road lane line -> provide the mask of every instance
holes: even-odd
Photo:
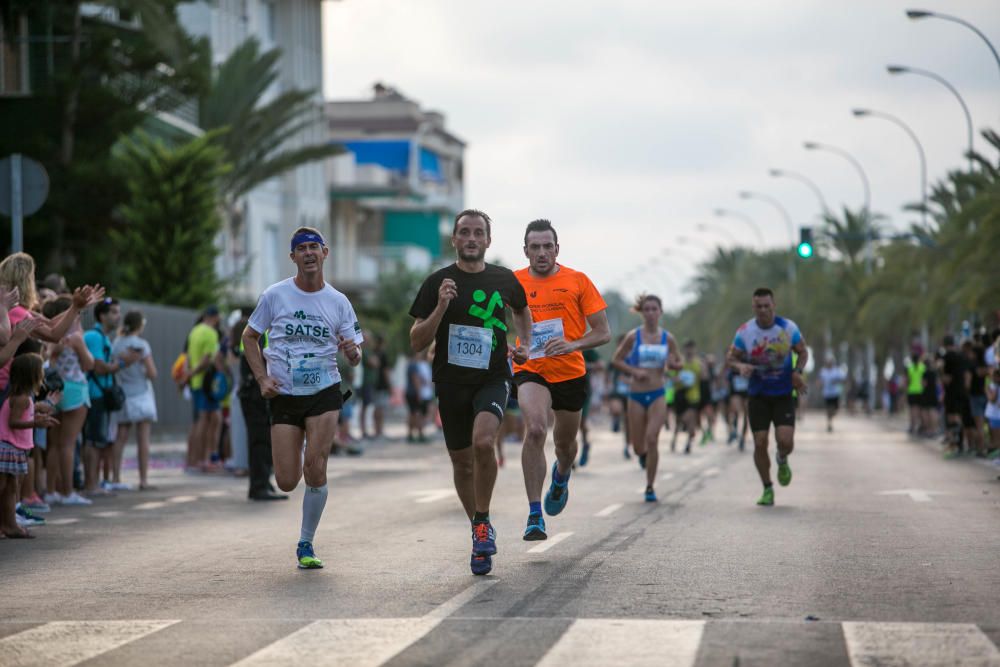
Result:
[[[219,490],[213,490],[200,493],[200,496],[206,498],[214,498],[223,497],[229,495],[228,492]]]
[[[46,519],[46,525],[68,525],[79,522],[79,518],[63,518],[59,519]]]
[[[132,508],[134,510],[148,510],[161,508],[166,506],[168,504],[166,502],[158,501],[152,501],[137,505]]]
[[[702,472],[702,476],[707,477],[713,477],[718,475],[721,471],[721,469],[716,467],[711,467],[713,468],[709,468]]]
[[[604,517],[609,516],[624,506],[620,503],[616,503],[608,506],[594,514],[595,517]]]
[[[545,541],[527,550],[527,553],[541,553],[550,549],[573,534],[573,532],[564,532],[556,534],[549,538]]]
[[[117,517],[122,515],[122,511],[111,510],[107,511],[94,512],[93,515],[94,516],[102,518],[112,518]]]
[[[52,622],[0,639],[0,663],[7,667],[69,667],[91,659],[179,622],[178,620],[132,620],[128,621],[62,621]]]
[[[975,624],[843,622],[842,627],[852,667],[874,667],[882,665],[906,665],[910,667],[929,667],[933,665],[1000,665],[1000,651]]]
[[[603,667],[607,665],[627,664],[631,667],[691,667],[695,662],[705,625],[705,621],[666,620],[578,619],[568,628],[537,665],[537,667],[561,667],[568,664],[574,667]]]
[[[179,496],[175,496],[167,499],[168,502],[173,503],[179,504],[191,502],[198,500],[198,496],[194,495],[183,495]]]
[[[472,585],[422,617],[404,618],[331,619],[316,621],[277,641],[236,663],[232,667],[281,666],[300,663],[310,663],[342,667],[378,667],[430,632],[447,617],[497,582],[485,580]]]

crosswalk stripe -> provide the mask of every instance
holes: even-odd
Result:
[[[1000,651],[975,624],[908,623],[843,622],[842,627],[852,667],[877,667],[883,665],[906,665],[910,667],[927,667],[947,664],[983,667],[1000,665]]]
[[[231,667],[283,667],[288,664],[311,663],[340,667],[378,667],[431,631],[447,617],[496,582],[485,580],[470,586],[422,617],[406,618],[332,619],[316,621],[277,641],[236,663]]]
[[[179,622],[178,620],[132,620],[128,621],[60,621],[52,622],[0,639],[0,662],[6,667],[69,667],[98,656]]]
[[[617,664],[627,664],[631,667],[691,667],[695,662],[705,625],[705,621],[608,619],[577,619],[538,663],[537,667],[561,667],[568,664],[574,667],[600,667]]]
[[[418,617],[412,618],[350,619],[330,619],[316,621],[234,664],[233,667],[261,667],[270,666],[281,667],[292,664],[321,664],[333,667],[377,667],[429,632],[439,623],[440,619]]]
[[[550,538],[534,547],[528,549],[527,553],[542,553],[552,548],[557,544],[571,536],[574,533],[570,531],[556,534]]]
[[[623,507],[623,504],[619,503],[615,503],[606,507],[593,515],[596,517],[604,517],[608,516],[612,514]]]

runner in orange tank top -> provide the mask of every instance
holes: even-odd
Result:
[[[533,322],[529,359],[522,364],[514,364],[514,381],[518,389],[518,400],[525,423],[525,436],[522,452],[522,465],[529,504],[529,515],[523,538],[529,541],[546,539],[541,497],[546,474],[544,447],[547,436],[549,411],[554,411],[555,419],[553,433],[557,460],[553,465],[550,485],[545,497],[544,510],[551,516],[559,514],[567,503],[570,472],[577,453],[576,438],[589,389],[582,350],[598,347],[611,340],[605,301],[586,275],[557,263],[559,248],[557,233],[548,220],[535,220],[526,227],[524,251],[530,266],[514,273],[527,294]]]

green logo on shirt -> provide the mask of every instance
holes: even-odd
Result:
[[[479,305],[487,301],[487,297],[486,292],[482,290],[475,290],[473,294],[473,300],[477,303],[471,304],[467,313],[483,320],[483,328],[499,329],[506,333],[507,327],[504,322],[493,315],[496,308],[503,308],[502,298],[499,292],[495,291],[491,295],[485,309]],[[497,341],[496,331],[493,331],[492,349],[496,349]]]

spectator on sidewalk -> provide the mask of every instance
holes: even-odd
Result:
[[[362,381],[362,399],[361,422],[362,438],[381,438],[384,434],[384,414],[389,405],[391,390],[390,373],[391,369],[389,359],[384,347],[384,337],[380,334],[374,334],[374,345],[372,351],[364,356],[364,362]],[[372,416],[374,430],[373,435],[369,436],[367,428],[368,407],[373,407]]]
[[[221,425],[221,403],[203,389],[206,375],[215,371],[216,358],[220,349],[220,337],[218,331],[220,315],[217,306],[209,306],[204,312],[200,322],[196,324],[189,334],[187,341],[187,358],[188,370],[182,381],[189,387],[191,392],[195,415],[190,436],[187,463],[189,471],[212,472],[216,470],[211,462],[210,458],[218,443]]]
[[[148,482],[151,426],[157,421],[157,407],[152,382],[157,376],[157,370],[150,345],[142,336],[147,322],[140,311],[132,310],[125,315],[120,336],[113,342],[112,353],[116,359],[123,359],[128,352],[139,354],[140,363],[134,363],[117,372],[116,379],[125,394],[125,403],[122,409],[116,413],[117,431],[113,451],[114,462],[113,489],[125,489],[129,487],[121,482],[122,455],[133,424],[136,432],[139,484],[139,490],[147,490],[151,488]]]
[[[422,350],[412,356],[407,366],[407,381],[405,395],[408,409],[407,442],[412,443],[416,442],[423,443],[428,442],[424,430],[427,420],[429,407],[433,399],[434,391],[432,380],[432,371],[430,363],[427,359],[426,350]]]
[[[89,374],[89,389],[90,403],[83,429],[84,488],[87,493],[110,493],[110,488],[98,489],[98,475],[102,467],[107,471],[112,465],[112,454],[111,413],[118,409],[117,402],[115,373],[141,361],[141,354],[130,349],[116,359],[112,353],[112,343],[111,336],[115,335],[121,319],[119,302],[114,298],[106,297],[94,307],[94,326],[83,334],[84,342],[94,360],[94,365]]]

